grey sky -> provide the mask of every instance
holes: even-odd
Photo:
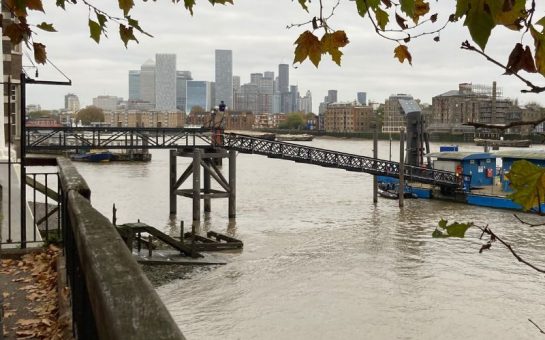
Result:
[[[156,53],[175,53],[177,57],[177,70],[191,70],[194,79],[214,81],[214,49],[233,49],[233,75],[240,75],[242,83],[249,82],[250,72],[274,71],[277,76],[279,63],[292,64],[295,39],[308,27],[287,29],[286,25],[304,22],[310,19],[295,0],[235,0],[235,5],[213,7],[206,1],[198,1],[192,18],[181,4],[137,0],[132,16],[140,21],[140,25],[155,37],[138,36],[139,44],[131,42],[127,50],[118,37],[118,28],[111,24],[108,30],[109,39],[102,38],[100,46],[90,39],[87,22],[88,12],[85,6],[68,6],[66,13],[53,6],[46,7],[46,15],[33,14],[31,21],[36,24],[42,21],[53,23],[59,33],[40,32],[34,39],[47,45],[49,59],[73,80],[71,87],[29,85],[27,103],[39,104],[46,109],[63,108],[65,93],[77,93],[83,106],[92,104],[92,98],[101,95],[116,95],[126,99],[128,95],[128,70],[137,69],[148,59],[153,59]],[[373,31],[368,21],[358,16],[354,2],[343,0],[330,24],[334,29],[345,29],[351,44],[343,49],[342,67],[337,66],[325,54],[318,69],[308,61],[290,68],[290,83],[298,86],[302,96],[308,89],[312,92],[314,110],[330,89],[337,89],[339,101],[355,100],[358,91],[367,92],[367,99],[382,102],[392,93],[408,93],[430,104],[432,97],[456,88],[461,81],[490,85],[495,79],[503,90],[505,97],[518,98],[521,104],[533,101],[545,104],[544,95],[520,94],[525,85],[513,77],[502,75],[501,69],[487,62],[480,55],[460,49],[461,42],[471,37],[460,23],[450,24],[441,34],[441,40],[438,44],[429,36],[414,40],[408,45],[413,58],[413,66],[400,63],[392,56],[396,43],[379,38]],[[519,36],[507,29],[496,28],[486,51],[504,63]],[[50,67],[39,66],[40,79],[57,80],[62,77]],[[443,1],[443,10],[439,15],[439,22],[443,22],[451,11]],[[529,75],[539,85],[545,85],[545,77]],[[111,14],[120,15],[116,0],[112,2]],[[536,13],[535,17],[540,18],[545,13]]]

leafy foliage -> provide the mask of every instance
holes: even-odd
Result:
[[[286,120],[280,123],[279,126],[280,129],[302,129],[305,127],[306,123],[306,118],[304,114],[300,112],[293,112],[287,114]]]
[[[87,125],[93,122],[103,122],[105,118],[104,115],[103,110],[95,106],[89,106],[83,109],[82,109],[77,113],[76,118],[77,121],[81,121],[83,124]]]
[[[515,191],[509,197],[515,202],[521,205],[525,210],[529,210],[545,202],[545,168],[542,168],[526,160],[521,160],[513,163],[510,172],[505,176],[509,179],[511,188]]]
[[[438,223],[438,225],[432,234],[432,237],[437,238],[456,237],[460,238],[464,238],[466,232],[473,224],[472,222],[466,223],[462,223],[454,222],[449,225],[447,220],[441,219]]]

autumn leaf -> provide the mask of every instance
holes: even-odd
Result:
[[[35,61],[41,64],[45,64],[47,60],[46,47],[46,46],[40,43],[33,42],[34,57]]]
[[[96,22],[90,19],[89,18],[88,23],[90,31],[90,37],[97,43],[101,42],[100,41],[100,36],[102,31],[100,26],[99,23]]]
[[[408,47],[405,45],[398,45],[394,50],[394,57],[398,59],[402,64],[406,58],[411,66],[412,64],[412,57],[408,50]]]
[[[545,17],[542,17],[542,18],[538,20],[535,24],[535,25],[539,25],[543,27],[544,29],[543,31],[542,29],[542,33],[545,33],[545,21]]]
[[[301,63],[308,57],[315,66],[317,67],[321,59],[321,55],[322,53],[320,40],[312,33],[309,31],[305,31],[297,39],[294,44],[296,45],[294,63]]]
[[[389,8],[393,5],[392,4],[390,0],[381,0],[381,2],[387,7],[385,8]]]
[[[527,18],[528,14],[525,7],[526,5],[526,0],[506,0],[502,1],[487,1],[488,10],[492,13],[496,25],[502,25],[510,29],[519,31],[523,27],[521,22]]]
[[[526,160],[514,161],[509,173],[505,175],[509,179],[511,187],[514,191],[509,197],[515,202],[521,205],[525,210],[529,210],[537,206],[541,201],[541,203],[545,202],[545,168],[542,168]]]
[[[407,29],[406,19],[405,19],[398,14],[396,12],[395,15],[396,21],[401,28],[402,29]]]
[[[416,0],[415,2],[413,16],[412,14],[412,18],[415,24],[418,24],[419,18],[422,16],[426,15],[429,11],[430,10],[429,3],[425,2],[422,0]]]
[[[41,0],[26,0],[26,7],[31,10],[35,10],[39,11],[44,12],[43,5]]]
[[[134,4],[133,0],[118,0],[119,8],[123,10],[124,15],[127,16],[130,11],[134,5]]]
[[[37,25],[37,27],[45,31],[52,32],[57,32],[53,25],[45,22],[41,22],[43,23]]]
[[[437,13],[434,14],[430,16],[430,20],[433,24],[434,23],[437,21],[438,15]]]
[[[325,33],[320,42],[321,48],[322,53],[328,53],[331,55],[332,59],[336,64],[340,66],[341,62],[341,57],[343,53],[338,49],[347,45],[349,41],[344,31],[339,30],[332,33]]]
[[[18,24],[14,23],[11,23],[4,28],[3,34],[8,37],[9,37],[11,42],[14,44],[19,44],[23,39],[25,35],[25,33],[22,27]]]
[[[299,3],[304,10],[308,12],[308,8],[306,4],[307,0],[298,0]]]
[[[511,53],[509,57],[508,62],[506,67],[507,69],[505,73],[507,75],[511,74],[516,73],[522,69],[530,73],[537,73],[532,54],[528,45],[525,49],[521,43],[517,43]]]
[[[543,33],[539,33],[533,26],[530,26],[530,31],[532,36],[534,40],[535,54],[535,65],[539,73],[545,76],[545,36]]]

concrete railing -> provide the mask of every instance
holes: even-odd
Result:
[[[64,239],[67,271],[71,292],[71,298],[75,332],[78,339],[184,339],[184,337],[142,270],[134,259],[114,227],[109,220],[92,207],[90,200],[91,192],[85,181],[68,159],[58,158],[58,162],[61,185],[63,192],[63,205]]]

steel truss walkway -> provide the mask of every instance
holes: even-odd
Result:
[[[236,150],[243,153],[250,153],[264,155],[271,158],[280,158],[302,163],[313,164],[326,167],[339,168],[349,171],[362,172],[377,175],[399,178],[399,163],[395,162],[352,154],[306,146],[297,144],[267,140],[235,134],[226,134],[224,137],[224,144],[226,148]],[[416,182],[456,188],[457,187],[462,187],[462,178],[458,176],[453,172],[423,168],[413,166],[405,165],[404,172],[405,179]]]
[[[84,148],[95,149],[165,149],[203,147],[217,146],[235,150],[244,153],[264,155],[271,158],[278,158],[327,167],[344,169],[348,171],[362,172],[377,175],[399,178],[399,163],[391,161],[306,146],[298,144],[274,141],[237,134],[222,134],[223,145],[214,145],[210,128],[136,128],[92,127],[75,127],[47,128],[27,127],[25,136],[27,152],[46,150],[72,150]],[[422,183],[454,188],[461,188],[463,184],[462,178],[453,172],[423,168],[405,165],[404,174],[406,180]],[[214,140],[219,141],[219,137]]]

